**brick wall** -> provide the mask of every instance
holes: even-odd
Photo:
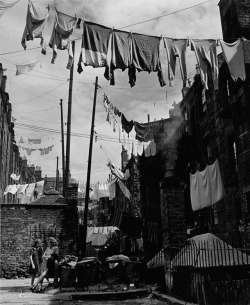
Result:
[[[28,276],[29,256],[30,248],[34,239],[38,238],[42,239],[45,248],[47,245],[47,240],[49,236],[53,236],[58,240],[60,252],[61,255],[70,254],[76,255],[77,239],[77,232],[78,220],[76,207],[71,207],[62,205],[48,206],[22,205],[12,205],[8,204],[0,206],[1,218],[1,262],[0,277],[10,278],[15,277]]]

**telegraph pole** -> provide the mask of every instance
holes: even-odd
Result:
[[[66,202],[68,199],[68,194],[69,176],[70,156],[70,146],[71,126],[71,120],[72,100],[73,81],[74,65],[74,61],[75,45],[75,41],[72,41],[73,62],[70,72],[69,88],[68,107],[67,129],[67,134],[66,151],[66,155],[65,174],[65,194]]]
[[[65,162],[64,145],[64,131],[63,114],[63,108],[62,101],[64,100],[60,99],[61,116],[61,134],[62,150],[62,175],[63,185],[62,183],[63,187],[62,188],[63,192],[63,196],[65,196]]]
[[[59,188],[59,177],[58,162],[59,158],[57,155],[56,159],[57,159],[56,174],[56,189],[58,192]]]
[[[95,87],[93,104],[92,117],[91,130],[90,135],[89,154],[88,159],[87,178],[86,184],[85,203],[84,215],[83,234],[83,243],[82,256],[85,257],[86,255],[86,249],[87,231],[88,211],[89,196],[90,184],[91,165],[92,157],[92,150],[93,144],[94,130],[95,112],[96,104],[96,100],[98,85],[98,78],[96,75]]]

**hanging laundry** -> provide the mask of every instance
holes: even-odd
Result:
[[[143,142],[138,141],[137,144],[137,154],[138,156],[142,156],[144,147],[143,144]]]
[[[243,45],[244,44],[243,39],[239,39],[232,43],[227,43],[221,40],[220,41],[221,47],[225,56],[226,61],[232,78],[235,82],[240,78],[244,81],[246,77],[245,66],[244,58]]]
[[[20,188],[20,184],[15,184],[13,185],[12,186],[12,187],[9,191],[9,193],[13,194],[13,195],[17,193],[18,189]]]
[[[12,185],[8,185],[5,189],[4,194],[5,195],[9,193],[12,188]]]
[[[115,198],[116,194],[116,184],[117,178],[116,178],[112,180],[109,185],[109,190],[110,194],[109,196],[109,200],[113,200],[111,199]]]
[[[29,143],[32,144],[41,144],[41,139],[30,139],[28,138]]]
[[[20,1],[21,0],[1,0],[0,3],[0,17],[10,8],[16,4],[16,3]]]
[[[178,56],[181,75],[183,82],[183,87],[186,87],[187,77],[186,59],[186,55],[187,39],[177,39],[167,38],[163,37],[164,47],[166,49],[168,64],[168,71],[169,85],[171,86],[175,85],[174,84],[176,65],[176,59]]]
[[[25,185],[20,185],[20,188],[18,190],[17,195],[21,194],[25,194],[26,189],[28,186],[28,184],[23,184]]]
[[[125,185],[121,180],[118,180],[118,183],[121,190],[125,197],[129,199],[130,201],[131,199],[131,194],[127,187]]]
[[[151,155],[151,151],[150,147],[151,141],[147,141],[149,142],[143,142],[143,145],[145,157],[150,157]]]
[[[193,211],[202,209],[206,207],[210,206],[222,199],[224,195],[224,189],[221,177],[219,165],[217,160],[211,165],[207,165],[203,171],[198,171],[194,174],[190,174],[190,191],[191,203]]]
[[[129,82],[129,83],[132,88],[135,84],[136,80],[136,68],[134,66],[130,65],[128,70]]]
[[[112,174],[113,174],[120,179],[122,179],[123,181],[124,177],[124,173],[114,164],[113,163],[112,161],[109,161],[107,165],[110,169]]]
[[[42,39],[40,44],[42,48],[42,49],[41,53],[46,54],[46,42],[44,38],[44,33],[48,16],[49,14],[50,8],[39,4],[33,1],[30,1],[28,5],[27,13],[26,18],[26,24],[22,38],[21,43],[24,49],[26,50],[27,46],[26,45],[26,41],[33,40],[34,38],[38,38]]]
[[[100,67],[105,67],[108,65],[107,61],[107,57],[109,41],[111,34],[111,28],[106,27],[93,23],[85,21],[83,28],[82,47],[78,64],[78,73],[81,73],[83,70],[81,64],[82,62],[85,66]]]
[[[20,65],[16,65],[16,76],[27,73],[33,70],[36,65],[39,61],[36,61],[28,64]]]
[[[9,176],[12,178],[12,179],[16,181],[20,179],[20,175],[17,175],[13,173]]]
[[[200,69],[201,79],[204,89],[208,90],[209,89],[208,82],[208,76],[211,72],[214,89],[215,90],[219,89],[218,88],[218,68],[217,47],[217,40],[208,39],[208,40],[191,39],[191,50],[195,52],[196,58]]]
[[[38,197],[39,196],[43,195],[44,181],[45,180],[40,180],[42,181],[38,181],[36,184],[35,189],[37,193]]]
[[[145,136],[147,132],[147,130],[149,127],[149,126],[145,124],[141,124],[135,121],[134,122],[134,128],[136,133],[136,137],[135,138],[140,141],[141,141],[141,142],[145,140]]]
[[[133,120],[129,121],[127,121],[127,120],[123,113],[121,115],[121,121],[122,127],[125,131],[125,132],[129,134],[131,131],[134,125],[134,124]]]
[[[131,33],[123,31],[121,31],[113,29],[111,37],[111,47],[109,51],[108,50],[108,58],[111,57],[110,61],[109,66],[110,71],[105,73],[105,75],[108,75],[107,79],[110,79],[110,84],[113,85],[115,84],[114,71],[116,69],[120,69],[123,71],[127,68],[129,67],[131,59],[130,53],[132,40]]]
[[[55,21],[54,26],[50,40],[49,45],[53,50],[53,55],[51,63],[54,64],[57,56],[57,50],[68,50],[68,56],[69,54],[68,62],[66,68],[70,70],[73,64],[73,54],[71,40],[70,38],[73,32],[73,29],[77,21],[77,19],[78,18],[67,15],[56,10],[55,15]]]
[[[32,183],[30,184],[29,184],[26,190],[26,192],[22,202],[23,204],[27,204],[33,201],[34,197],[34,191],[36,183]]]
[[[136,68],[139,72],[142,71],[155,72],[162,71],[161,66],[159,54],[159,50],[161,37],[152,36],[133,33],[132,36],[132,40],[131,49],[132,47],[131,56],[131,65]],[[160,80],[160,85],[162,86],[166,85],[164,81]],[[158,77],[163,75],[159,74]]]
[[[250,40],[248,40],[244,38],[243,39],[243,43],[244,41],[243,45],[244,57],[244,61],[246,64],[250,64]]]

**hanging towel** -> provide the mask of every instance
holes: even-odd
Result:
[[[39,61],[36,61],[28,64],[22,65],[16,65],[16,76],[27,73],[33,70],[33,69]]]
[[[210,206],[222,199],[224,195],[224,189],[221,177],[219,165],[217,159],[212,165],[208,165],[203,171],[198,171],[194,174],[190,174],[190,191],[191,203],[193,211],[202,209],[206,207]]]
[[[106,27],[93,23],[85,21],[83,28],[82,47],[78,64],[78,73],[81,73],[83,70],[81,64],[82,62],[85,66],[100,67],[107,67],[107,59],[108,47],[111,34],[111,28]]]
[[[183,80],[183,87],[186,87],[187,78],[186,59],[186,55],[187,39],[177,39],[167,38],[163,37],[164,47],[166,49],[168,64],[168,71],[169,85],[172,86],[174,85],[175,74],[176,64],[176,57],[178,57],[182,80]]]
[[[137,144],[137,155],[142,156],[144,147],[143,142],[138,141]]]
[[[246,77],[245,66],[244,62],[243,41],[242,39],[238,39],[233,43],[227,43],[221,40],[220,41],[221,47],[225,56],[226,61],[232,78],[235,82],[239,78],[240,78],[244,81]]]
[[[0,17],[10,8],[18,2],[21,0],[1,0],[0,3]]]
[[[70,70],[73,64],[73,53],[72,49],[71,40],[70,38],[73,32],[73,29],[77,21],[77,18],[75,17],[70,16],[60,12],[56,11],[55,14],[55,21],[54,26],[49,44],[49,45],[53,50],[53,54],[51,62],[52,63],[54,64],[57,57],[57,50],[68,50],[68,56],[69,54],[68,62],[66,68]]]
[[[40,44],[42,48],[42,49],[41,53],[46,54],[46,42],[44,38],[44,33],[48,16],[49,14],[50,9],[31,0],[28,6],[26,18],[26,24],[22,38],[21,43],[24,49],[26,50],[27,46],[26,45],[26,41],[33,40],[34,38],[38,38],[42,39]]]
[[[219,201],[223,198],[224,194],[224,187],[222,181],[219,165],[218,161],[217,159],[214,163],[214,164],[208,166],[209,175],[211,183],[211,192],[212,204],[213,204]]]
[[[216,47],[217,45],[217,41],[211,39],[207,40],[191,39],[191,48],[195,53],[198,65],[199,65],[201,76],[201,80],[204,88],[207,90],[209,89],[208,84],[208,76],[209,70],[211,71],[214,90],[218,90],[218,64],[217,51]]]

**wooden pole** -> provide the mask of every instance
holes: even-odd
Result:
[[[86,184],[85,203],[84,215],[83,234],[83,242],[82,257],[86,257],[86,249],[87,231],[88,211],[89,196],[90,184],[91,165],[92,157],[92,150],[93,144],[94,130],[95,112],[96,104],[96,100],[98,85],[98,78],[96,75],[95,87],[93,105],[92,115],[92,119],[90,136],[89,153],[88,160],[87,179]]]
[[[67,128],[67,136],[66,151],[66,155],[65,174],[65,194],[66,202],[68,199],[68,188],[69,182],[70,162],[70,146],[71,126],[71,120],[72,100],[73,82],[74,64],[73,62],[70,72],[69,90],[68,105],[68,109]],[[75,46],[75,41],[72,41],[73,60],[74,60]]]
[[[62,191],[64,197],[65,195],[65,161],[64,144],[64,131],[63,114],[63,108],[62,101],[64,100],[60,99],[61,116],[61,134],[62,150],[62,178],[63,182]]]
[[[56,189],[58,192],[59,188],[59,175],[58,164],[59,158],[57,155],[56,159],[57,159],[56,174]]]

